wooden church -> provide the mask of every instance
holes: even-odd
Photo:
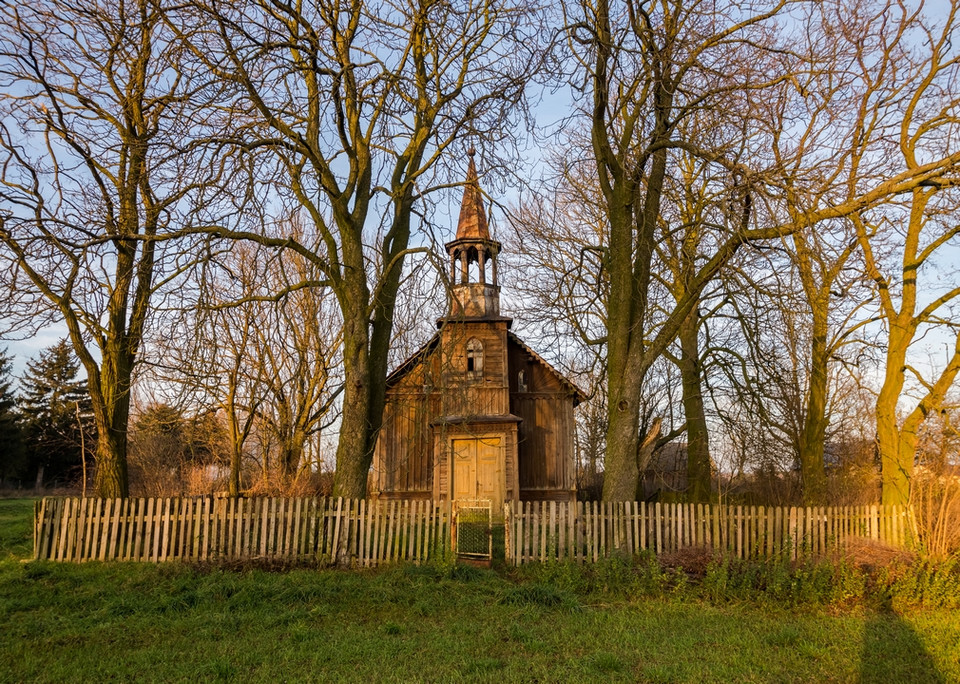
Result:
[[[447,315],[438,321],[438,333],[388,377],[386,405],[373,463],[372,493],[375,498],[452,500],[461,502],[490,501],[496,513],[507,500],[574,500],[576,492],[574,445],[574,409],[584,397],[581,391],[510,331],[512,319],[500,315],[497,258],[502,245],[491,238],[471,150],[456,238],[445,245],[451,264],[451,287]]]

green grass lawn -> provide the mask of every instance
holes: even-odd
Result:
[[[932,610],[897,614],[860,607],[784,609],[770,603],[738,602],[714,605],[683,589],[654,597],[633,597],[623,592],[583,592],[485,570],[410,566],[370,572],[298,569],[286,572],[239,571],[171,565],[30,563],[32,501],[0,500],[0,681],[180,680],[272,681],[556,681],[745,682],[960,682],[960,611]]]

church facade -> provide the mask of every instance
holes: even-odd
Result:
[[[450,293],[447,315],[438,321],[438,332],[388,377],[386,405],[373,463],[372,496],[381,499],[427,499],[466,502],[489,501],[497,512],[507,500],[574,500],[576,493],[574,442],[574,408],[584,397],[581,391],[510,331],[512,321],[500,314],[497,260],[502,245],[491,238],[473,158],[471,154],[456,237],[444,246],[450,258]]]

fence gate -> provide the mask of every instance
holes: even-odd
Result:
[[[457,504],[455,515],[455,524],[453,528],[455,553],[457,557],[470,560],[489,561],[492,557],[492,505],[490,501],[480,501]]]

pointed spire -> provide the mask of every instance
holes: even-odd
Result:
[[[457,231],[456,239],[471,239],[490,240],[487,219],[483,204],[483,196],[480,190],[476,168],[474,160],[475,151],[472,147],[468,150],[469,162],[467,176],[463,196]]]

